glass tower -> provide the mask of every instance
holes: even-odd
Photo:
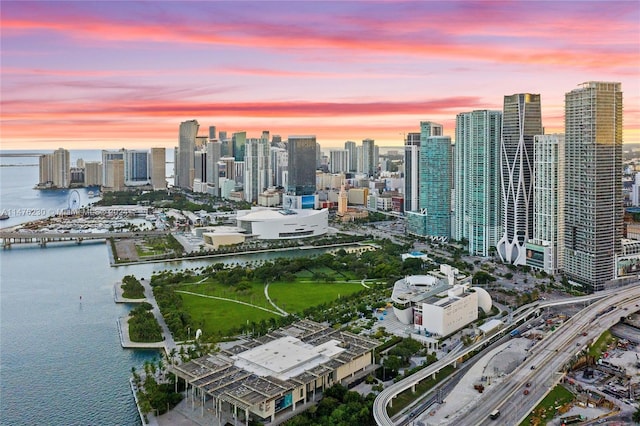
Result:
[[[489,256],[500,238],[502,229],[501,212],[499,153],[502,122],[502,111],[476,110],[459,114],[456,118],[456,141],[454,151],[454,165],[455,209],[453,237],[458,240],[467,239],[469,254],[477,256]]]
[[[564,270],[568,279],[584,285],[592,291],[604,289],[607,282],[615,277],[615,256],[621,253],[623,215],[622,192],[622,129],[623,109],[621,84],[614,82],[588,82],[565,95],[565,225]]]

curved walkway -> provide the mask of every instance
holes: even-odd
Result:
[[[214,296],[206,295],[201,294],[187,291],[180,290],[176,290],[177,293],[182,293],[201,297],[208,298],[236,303],[240,304],[254,308],[260,309],[264,311],[282,316],[286,316],[286,313],[284,314],[278,311],[274,311],[260,306],[255,305],[245,302],[232,299]]]
[[[266,283],[264,289],[264,294],[268,302],[278,311],[284,316],[288,316],[290,314],[276,305],[271,299],[268,293],[268,291],[269,283]]]

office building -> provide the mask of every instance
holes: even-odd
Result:
[[[279,187],[285,187],[285,174],[288,168],[288,153],[287,149],[272,146],[270,149],[271,162],[272,174],[272,185]]]
[[[349,151],[345,149],[346,150],[330,150],[329,169],[331,173],[345,173],[349,171],[350,164]]]
[[[245,154],[246,136],[246,131],[236,132],[232,134],[231,142],[232,154],[236,161],[244,161]]]
[[[533,184],[533,136],[543,134],[541,115],[540,95],[524,93],[505,96],[504,101],[500,154],[501,186],[503,225],[502,236],[497,245],[498,254],[503,262],[518,265],[526,265],[526,243],[533,234],[533,198],[532,194]]]
[[[307,195],[315,193],[316,179],[316,138],[313,134],[308,136],[289,136],[288,141],[288,175],[287,192],[291,195]]]
[[[357,171],[357,151],[356,146],[357,148],[356,142],[352,141],[346,141],[343,148],[349,152],[349,165],[348,170],[344,171],[351,173]]]
[[[533,218],[533,236],[526,244],[527,250],[527,265],[535,269],[544,271],[549,274],[555,274],[562,269],[564,238],[564,169],[565,159],[564,134],[550,134],[548,135],[535,135],[534,140],[534,155]]]
[[[150,153],[146,150],[126,150],[124,157],[124,182],[126,186],[140,186],[149,185],[151,182],[151,174]]]
[[[614,277],[616,266],[613,259],[621,253],[621,243],[623,218],[622,195],[622,162],[623,98],[620,83],[590,81],[565,94],[565,187],[564,272],[569,280],[583,285],[591,291],[603,290]]]
[[[122,191],[125,189],[124,170],[124,159],[111,159],[107,160],[106,169],[106,173],[104,183],[103,190],[108,191]]]
[[[375,153],[375,143],[373,139],[364,139],[362,142],[362,173],[368,176],[373,176],[377,175],[377,165]]]
[[[194,156],[194,177],[192,187],[192,192],[203,193],[207,193],[207,175],[208,171],[207,168],[208,162],[207,157],[206,146],[195,151]]]
[[[166,176],[166,152],[165,148],[155,147],[157,148],[151,148],[150,151],[151,185],[154,190],[161,190],[166,189],[167,185]]]
[[[214,196],[220,196],[220,187],[219,182],[220,174],[218,165],[221,157],[221,143],[215,139],[210,139],[206,146],[206,156],[207,160],[206,171],[207,193]],[[215,129],[212,133],[215,134]]]
[[[199,128],[199,124],[197,120],[191,120],[180,123],[179,131],[179,145],[177,151],[177,155],[175,159],[175,187],[191,190],[195,173],[195,158],[194,156],[196,143],[196,139]]]
[[[85,161],[84,164],[85,173],[84,174],[84,186],[103,186],[102,175],[102,163],[95,161]]]
[[[475,256],[488,256],[493,252],[498,241],[502,234],[502,226],[499,159],[502,121],[502,111],[477,110],[458,114],[456,118],[456,141],[454,149],[454,166],[455,210],[452,237],[457,240],[468,240],[468,254]]]

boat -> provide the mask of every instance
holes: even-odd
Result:
[[[95,195],[94,191],[88,191],[87,196],[88,194],[88,198],[92,198],[96,197],[96,193]]]
[[[8,214],[4,213],[2,214],[0,214],[0,220],[6,220],[10,218],[10,216]]]

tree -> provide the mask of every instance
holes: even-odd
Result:
[[[634,413],[632,417],[632,420],[636,423],[640,423],[640,406]]]

